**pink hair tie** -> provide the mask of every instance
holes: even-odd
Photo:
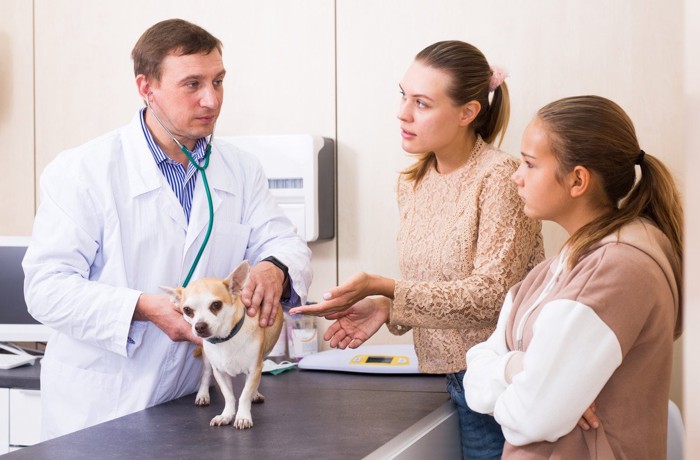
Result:
[[[489,82],[489,92],[493,92],[502,84],[506,77],[508,77],[508,72],[504,69],[500,67],[496,66],[490,66],[492,73]]]

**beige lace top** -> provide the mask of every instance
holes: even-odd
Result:
[[[415,189],[413,184],[400,177],[397,194],[400,216],[400,225],[397,241],[403,280],[397,281],[391,310],[389,330],[399,335],[413,328],[415,346],[421,373],[451,373],[466,369],[466,351],[472,346],[487,339],[495,328],[502,303],[509,288],[524,278],[527,272],[544,258],[540,223],[526,217],[515,186],[509,179],[519,164],[515,158],[479,140],[466,165],[444,176],[432,168]]]

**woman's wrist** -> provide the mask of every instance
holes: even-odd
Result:
[[[385,324],[390,323],[392,299],[385,297],[381,297],[377,299],[376,306],[377,310],[382,311],[385,316]]]
[[[396,281],[393,279],[381,276],[380,275],[368,274],[369,280],[369,286],[371,293],[368,295],[380,295],[392,299],[394,298],[394,292],[396,284]]]

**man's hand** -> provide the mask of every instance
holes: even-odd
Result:
[[[190,325],[184,319],[178,307],[171,302],[169,296],[165,294],[147,294],[143,293],[138,299],[133,319],[152,322],[166,334],[172,341],[189,341],[199,345],[202,345],[202,339],[194,334]]]
[[[259,310],[259,323],[261,327],[265,327],[274,324],[280,301],[284,288],[284,272],[271,262],[263,261],[255,265],[251,269],[241,294],[241,298],[249,316],[254,317]]]

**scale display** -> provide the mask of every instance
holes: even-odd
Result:
[[[338,371],[363,373],[408,374],[418,374],[418,368],[417,357],[412,344],[395,344],[391,345],[367,345],[361,346],[356,349],[334,350],[324,351],[304,357],[299,363],[299,369]]]

